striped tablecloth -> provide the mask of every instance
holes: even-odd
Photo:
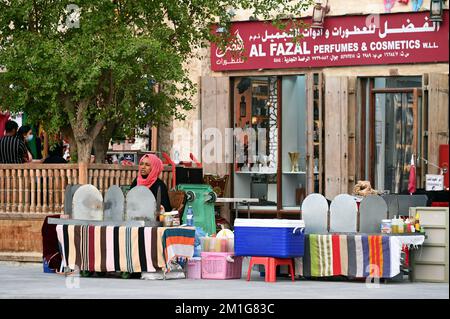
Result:
[[[158,227],[92,226],[80,225],[56,225],[58,240],[63,257],[63,264],[71,269],[78,269],[83,271],[112,272],[118,271],[127,272],[154,272],[159,268],[167,269],[167,263],[178,257],[192,258],[194,251],[195,228],[181,227],[172,228]]]
[[[299,263],[298,272],[302,275],[309,277],[344,276],[358,278],[368,277],[391,278],[400,273],[402,241],[397,237],[393,236],[373,235],[319,235],[311,234],[305,236],[305,250],[304,257],[295,261]]]

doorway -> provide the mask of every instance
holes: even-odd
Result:
[[[403,193],[407,191],[411,159],[413,155],[415,159],[423,156],[423,143],[422,138],[423,124],[421,77],[406,77],[402,78],[377,78],[365,79],[361,82],[367,97],[366,103],[361,105],[360,120],[360,138],[362,143],[365,157],[361,166],[360,175],[369,180],[374,188],[385,193]],[[415,160],[417,171],[417,176],[420,180],[421,172],[420,164]],[[419,186],[421,181],[417,180]]]

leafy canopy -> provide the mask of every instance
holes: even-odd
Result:
[[[41,121],[48,132],[53,133],[70,126],[77,142],[93,140],[107,122],[118,122],[125,128],[142,127],[150,121],[154,123],[165,123],[171,118],[183,119],[185,110],[191,109],[190,97],[195,93],[195,88],[189,77],[184,62],[195,55],[199,48],[205,47],[213,40],[224,46],[229,40],[229,33],[216,38],[210,32],[212,24],[218,24],[227,30],[233,15],[231,10],[250,9],[256,18],[276,20],[291,14],[298,15],[309,6],[312,1],[256,0],[226,0],[222,1],[208,0],[115,0],[0,0],[0,65],[7,71],[0,73],[0,105],[12,111],[25,111],[33,122]]]

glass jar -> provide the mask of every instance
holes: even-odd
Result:
[[[174,218],[172,214],[168,213],[166,213],[165,215],[164,213],[164,217],[163,226],[166,227],[171,227],[173,226],[173,222]]]
[[[386,234],[392,233],[392,221],[389,219],[383,219],[381,223],[381,233],[388,233]]]

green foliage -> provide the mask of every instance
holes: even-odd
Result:
[[[93,138],[108,121],[118,123],[121,131],[142,127],[151,122],[155,124],[167,123],[171,118],[184,119],[184,111],[191,109],[190,98],[197,90],[190,80],[184,62],[212,40],[224,46],[229,40],[229,33],[216,38],[210,33],[212,24],[228,27],[232,17],[229,13],[230,8],[253,9],[253,15],[262,19],[277,19],[293,13],[298,16],[312,1],[297,1],[269,0],[244,1],[230,0],[221,1],[209,0],[134,0],[0,0],[0,65],[7,71],[0,73],[0,105],[13,111],[26,111],[31,122],[43,122],[46,130],[51,134],[70,126],[77,140]],[[69,9],[72,4],[79,8],[79,20],[74,20]]]

